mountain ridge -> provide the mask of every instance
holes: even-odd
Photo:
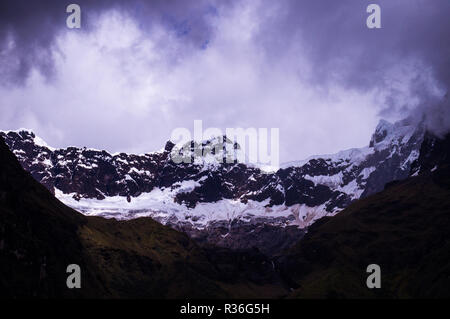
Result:
[[[408,177],[411,164],[417,157],[424,133],[423,127],[410,125],[406,120],[392,124],[382,120],[371,137],[370,145],[362,148],[346,150],[332,155],[314,156],[301,165],[286,167],[270,174],[254,166],[241,163],[211,163],[211,158],[196,159],[191,163],[174,163],[171,159],[171,152],[175,144],[169,141],[161,152],[138,155],[121,153],[111,154],[105,151],[83,148],[51,149],[30,131],[0,132],[24,168],[67,205],[86,215],[120,219],[130,219],[148,216],[159,222],[186,233],[200,243],[232,248],[249,249],[255,247],[269,255],[277,254],[279,246],[287,247],[294,244],[303,236],[306,228],[322,217],[334,215],[356,200],[382,190],[387,183]],[[214,144],[203,142],[202,147],[213,148],[213,157],[222,157],[225,153],[214,154]],[[218,150],[225,148],[220,144]]]
[[[353,200],[381,190],[387,182],[404,178],[409,175],[409,166],[418,154],[418,149],[423,137],[423,128],[415,129],[401,121],[391,125],[386,121],[380,121],[368,147],[346,150],[335,154],[310,157],[301,164],[282,168],[274,173],[266,173],[257,168],[240,163],[225,163],[212,167],[205,167],[196,163],[175,165],[170,159],[170,152],[175,144],[168,142],[163,151],[138,155],[119,153],[114,154],[93,149],[69,147],[65,149],[56,149],[50,148],[30,131],[18,131],[0,132],[25,169],[53,193],[58,189],[64,194],[70,194],[75,200],[94,199],[102,200],[114,196],[126,197],[129,202],[143,194],[147,194],[156,189],[171,189],[174,202],[189,208],[193,208],[200,203],[212,203],[224,199],[237,201],[243,203],[250,201],[261,204],[261,208],[283,205],[289,207],[298,204],[313,208],[321,205],[325,214],[331,214],[342,209]]]

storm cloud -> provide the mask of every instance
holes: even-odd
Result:
[[[67,15],[66,8],[71,2],[56,0],[37,0],[33,1],[19,0],[17,1],[3,1],[0,5],[0,48],[2,52],[1,75],[4,82],[12,81],[18,83],[25,80],[31,68],[38,68],[45,76],[50,76],[53,72],[52,50],[56,49],[53,45],[57,37],[67,31],[66,24]],[[82,8],[82,15],[83,27],[79,32],[92,32],[101,14],[108,11],[116,10],[126,15],[132,16],[142,30],[149,31],[156,24],[163,24],[181,34],[189,34],[183,39],[187,42],[191,41],[197,45],[202,43],[208,38],[209,26],[204,19],[215,10],[208,0],[190,1],[173,0],[169,1],[159,0],[148,1],[142,0],[79,0],[75,2]],[[227,2],[223,1],[222,6]]]
[[[300,43],[308,60],[310,71],[307,76],[309,81],[325,88],[334,83],[339,83],[347,88],[365,91],[375,89],[385,107],[381,114],[396,112],[405,114],[409,112],[418,119],[426,118],[430,129],[441,133],[449,129],[449,101],[445,96],[450,88],[450,20],[450,1],[401,0],[359,1],[350,0],[336,1],[288,1],[279,2],[277,14],[272,14],[269,22],[262,31],[260,40],[267,52],[275,57],[279,47],[287,48]],[[362,22],[367,16],[362,14],[370,3],[376,3],[382,8],[382,29],[367,29]],[[438,116],[441,120],[435,121]]]

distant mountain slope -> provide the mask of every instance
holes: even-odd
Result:
[[[0,137],[0,297],[94,297],[98,298],[117,297],[126,298],[135,297],[160,298],[177,297],[181,298],[210,297],[274,297],[287,293],[267,258],[254,251],[243,251],[233,252],[217,249],[204,250],[197,247],[187,236],[148,218],[142,218],[126,221],[109,220],[98,217],[86,217],[69,208],[54,198],[52,194],[25,172]],[[77,264],[81,267],[82,289],[67,289],[66,284],[66,267],[70,264]]]
[[[163,151],[141,155],[123,154],[111,154],[107,152],[83,148],[52,149],[30,131],[13,131],[0,133],[25,169],[66,204],[88,215],[97,215],[122,219],[150,216],[163,223],[177,227],[202,229],[214,223],[249,222],[258,223],[262,221],[273,226],[293,225],[306,227],[322,216],[334,214],[346,207],[353,201],[382,190],[385,184],[408,176],[411,163],[417,158],[423,137],[423,129],[402,121],[392,124],[382,120],[373,135],[369,147],[347,150],[333,155],[315,156],[305,161],[290,164],[273,173],[266,173],[256,167],[238,163],[216,165],[207,160],[186,164],[175,164],[171,159],[170,152],[174,145],[169,141]],[[210,143],[202,147],[211,147]]]
[[[22,169],[0,138],[0,292],[3,297],[258,297],[279,297],[285,295],[288,287],[293,288],[292,297],[450,297],[450,188],[449,137],[442,141],[428,135],[422,145],[420,155],[413,167],[421,167],[406,181],[392,183],[382,192],[357,201],[337,216],[325,217],[310,227],[306,236],[295,247],[278,257],[275,264],[255,251],[232,251],[215,247],[200,249],[186,236],[147,218],[119,221],[81,215],[59,202],[41,185]],[[70,290],[66,288],[66,266],[72,263],[80,264],[82,271],[82,290]],[[382,289],[370,291],[365,285],[367,264],[380,264],[382,271]]]
[[[420,156],[413,166],[421,168],[413,171],[413,176],[404,181],[390,184],[384,191],[355,202],[335,217],[325,217],[313,225],[303,239],[284,256],[278,260],[284,273],[290,278],[291,286],[297,289],[292,293],[292,297],[352,298],[369,297],[407,298],[412,297],[450,297],[450,135],[443,139],[439,139],[428,134],[421,148]],[[382,281],[381,288],[371,290],[366,287],[366,267],[370,264],[378,264],[381,268]]]

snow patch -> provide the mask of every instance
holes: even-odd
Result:
[[[291,206],[279,205],[266,207],[271,199],[260,202],[250,200],[246,203],[236,200],[224,199],[211,203],[199,203],[193,208],[189,208],[184,205],[174,202],[174,198],[178,192],[189,191],[200,184],[194,181],[181,182],[176,189],[166,188],[155,188],[149,193],[144,193],[137,197],[132,197],[129,203],[125,197],[119,196],[107,197],[102,200],[87,198],[82,198],[77,201],[74,197],[75,193],[65,194],[60,189],[55,189],[55,196],[63,203],[88,216],[99,216],[123,220],[141,217],[150,217],[164,224],[171,222],[189,222],[198,229],[202,229],[210,223],[217,221],[230,221],[238,219],[245,221],[250,221],[255,218],[265,218],[267,222],[282,223],[282,226],[295,225],[301,228],[307,227],[318,218],[330,214],[325,209],[325,204],[317,207],[310,207],[298,204]]]

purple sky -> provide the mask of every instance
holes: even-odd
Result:
[[[0,129],[30,128],[51,145],[57,147],[72,145],[94,147],[112,151],[145,152],[161,149],[175,127],[193,128],[194,119],[203,120],[203,127],[280,127],[281,162],[301,159],[313,154],[330,153],[347,148],[367,145],[379,118],[394,120],[409,116],[419,119],[425,116],[430,129],[443,134],[450,126],[448,92],[450,80],[450,0],[342,0],[302,1],[292,0],[270,1],[165,1],[73,0],[82,8],[82,29],[67,29],[65,6],[72,2],[56,1],[11,1],[0,3]],[[370,2],[381,5],[382,29],[368,29],[366,7]]]

